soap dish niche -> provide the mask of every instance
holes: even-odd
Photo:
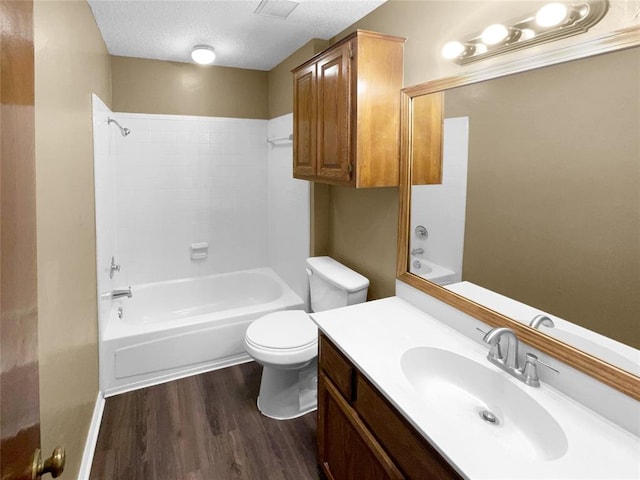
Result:
[[[208,247],[209,247],[207,242],[203,242],[199,243],[194,243],[190,245],[190,256],[191,260],[205,260],[208,256]]]

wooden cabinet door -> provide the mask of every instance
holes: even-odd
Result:
[[[423,439],[379,392],[360,375],[357,377],[357,397],[355,408],[359,416],[378,440],[385,447],[393,461],[408,479],[450,480],[461,479],[459,475],[435,449]]]
[[[352,47],[352,42],[348,42],[341,46],[332,50],[317,61],[317,99],[318,111],[316,172],[318,176],[336,183],[350,184],[352,176],[351,153],[351,118],[352,104],[351,91],[352,71],[351,67]]]
[[[293,156],[294,162],[293,171],[294,177],[306,177],[315,175],[316,169],[317,98],[316,93],[316,65],[313,64],[303,69],[294,73],[294,84],[293,101],[294,109]]]
[[[321,374],[319,379],[318,402],[318,438],[319,460],[321,467],[329,479],[336,480],[377,480],[404,479],[402,475],[389,458],[346,401],[327,377]]]

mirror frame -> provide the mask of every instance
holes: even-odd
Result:
[[[613,388],[635,399],[640,401],[640,377],[619,368],[506,316],[485,307],[411,273],[408,270],[410,231],[409,233],[412,177],[411,171],[412,113],[412,98],[487,80],[591,56],[639,46],[640,42],[640,24],[635,26],[609,33],[591,40],[558,49],[547,51],[529,58],[520,60],[404,88],[402,92],[401,115],[401,135],[398,238],[397,261],[397,279],[452,306],[493,327],[504,326],[511,328],[522,341]]]

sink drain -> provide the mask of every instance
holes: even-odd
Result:
[[[499,423],[498,418],[491,411],[487,410],[482,410],[480,413],[480,417],[486,422],[491,424],[498,425]]]

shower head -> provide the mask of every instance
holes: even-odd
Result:
[[[123,127],[114,119],[108,117],[108,124],[113,123],[119,128],[122,136],[124,137],[130,134],[131,133],[130,129]]]

